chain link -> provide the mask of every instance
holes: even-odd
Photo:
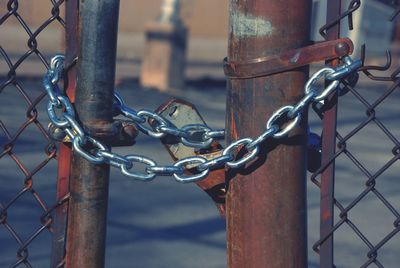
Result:
[[[169,125],[165,119],[164,119],[159,115],[149,110],[141,110],[137,112],[137,116],[144,119],[144,123],[140,123],[136,125],[139,129],[139,130],[148,135],[154,138],[160,138],[165,137],[166,133],[161,132],[157,129],[160,127]],[[146,121],[146,117],[153,120],[154,124],[156,124],[155,128],[154,126],[154,131],[153,128],[150,128],[145,125]]]
[[[143,156],[137,155],[126,155],[124,158],[132,163],[132,165],[128,166],[124,164],[121,165],[121,170],[122,174],[127,175],[125,176],[131,177],[137,180],[145,181],[149,181],[154,179],[157,175],[155,173],[151,173],[146,171],[146,173],[142,173],[131,171],[130,170],[132,169],[133,163],[140,163],[145,164],[151,167],[157,166],[156,162],[149,158]]]
[[[238,151],[242,147],[243,147],[248,151],[242,156],[241,160],[240,158],[233,161],[226,162],[226,166],[233,168],[237,168],[254,159],[257,155],[259,151],[259,147],[255,145],[252,149],[247,149],[245,146],[252,143],[254,141],[250,138],[244,138],[234,142],[224,149],[222,155],[229,155],[233,158],[235,159],[233,151],[235,150]]]
[[[206,169],[197,174],[192,174],[187,176],[174,173],[173,175],[175,179],[179,182],[186,183],[199,181],[205,178],[208,174],[210,170],[209,168]],[[173,166],[176,167],[184,169],[186,165],[192,164],[190,165],[199,164],[203,164],[207,162],[208,161],[204,158],[199,156],[194,156],[190,157],[184,158],[176,162]]]
[[[124,156],[112,152],[101,142],[87,135],[77,120],[73,106],[67,97],[61,94],[57,85],[63,73],[64,56],[56,55],[51,61],[50,68],[43,80],[44,87],[49,97],[47,109],[50,120],[54,126],[67,134],[72,141],[73,148],[76,153],[94,164],[107,164],[119,168],[124,175],[142,181],[151,181],[157,176],[172,176],[179,182],[185,183],[194,182],[204,179],[209,174],[210,170],[224,166],[231,168],[238,168],[254,160],[260,151],[260,145],[270,138],[280,139],[287,136],[302,120],[302,114],[311,103],[323,101],[338,88],[339,80],[357,70],[362,64],[360,60],[354,61],[346,55],[343,64],[335,69],[331,68],[323,68],[310,77],[305,86],[305,95],[298,103],[281,107],[275,111],[267,121],[264,132],[254,139],[247,137],[233,142],[223,150],[221,155],[209,160],[201,156],[195,156],[183,158],[172,165],[163,166],[158,164],[153,160],[144,156],[131,154]],[[144,109],[137,111],[127,106],[121,96],[115,91],[114,96],[114,107],[118,113],[135,122],[140,131],[154,138],[162,138],[168,135],[176,136],[186,146],[197,148],[208,148],[214,140],[224,138],[225,130],[213,130],[206,125],[196,124],[191,124],[178,128],[157,113]],[[330,80],[327,87],[318,88],[319,80]],[[138,164],[145,164],[144,172],[138,172],[133,168]]]
[[[327,98],[337,87],[339,83],[339,80],[332,80],[329,85],[321,90],[321,91],[318,95],[317,83],[318,83],[320,79],[326,79],[327,75],[331,75],[336,72],[335,71],[334,69],[329,67],[325,67],[313,74],[312,76],[307,82],[305,86],[305,94],[307,95],[311,93],[312,91],[315,95],[315,97],[313,97],[312,101],[321,101]]]
[[[281,107],[281,108],[274,112],[266,124],[266,129],[268,130],[272,128],[273,126],[278,127],[278,131],[271,135],[275,138],[280,138],[284,137],[292,130],[298,125],[301,119],[301,113],[297,112],[296,116],[292,119],[289,118],[288,113],[295,110],[295,107],[293,106],[288,105],[288,106]],[[281,130],[279,126],[279,121],[285,122],[287,124]],[[286,117],[288,119],[286,120],[282,120]],[[291,121],[288,122],[287,120],[293,120],[290,122]]]
[[[134,121],[141,132],[153,138],[162,138],[168,135],[176,136],[185,146],[196,148],[208,148],[214,140],[224,138],[225,132],[224,130],[213,130],[207,126],[198,124],[192,124],[186,125],[181,128],[178,128],[170,122],[162,117],[158,114],[146,109],[144,109],[137,111],[127,106],[122,97],[118,92],[114,92],[114,106],[120,114]],[[148,118],[151,123],[151,129],[147,124]]]
[[[214,139],[210,137],[206,138],[205,139],[206,134],[211,132],[212,130],[208,127],[204,125],[196,124],[190,124],[183,127],[182,126],[182,131],[183,131],[188,134],[186,137],[181,137],[181,142],[185,145],[189,147],[200,148],[206,148],[210,146]],[[201,137],[201,140],[197,141],[196,142],[196,137]]]

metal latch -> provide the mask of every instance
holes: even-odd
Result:
[[[206,124],[194,105],[186,101],[173,98],[158,108],[156,112],[166,119],[178,128],[184,127],[185,125],[196,124],[206,125]],[[212,159],[222,154],[222,145],[215,140],[208,149],[200,149],[186,146],[174,137],[168,135],[161,139],[161,141],[174,161],[175,161],[192,156],[201,156],[207,159]],[[211,170],[208,177],[195,183],[212,198],[220,213],[223,217],[225,214],[225,197],[226,193],[225,180],[225,171],[224,167],[223,168]]]
[[[137,128],[134,122],[122,120],[114,120],[111,127],[113,135],[108,137],[105,139],[99,138],[106,142],[110,146],[114,147],[121,146],[129,146],[135,144],[135,139],[138,134]],[[72,143],[71,139],[64,130],[56,126],[52,123],[49,123],[48,128],[48,133],[50,138],[55,141],[65,143]],[[94,136],[97,133],[93,133]]]
[[[354,46],[351,40],[347,38],[342,38],[340,39],[320,42],[300,48],[287,51],[280,54],[257,58],[242,62],[238,62],[225,58],[224,61],[224,71],[226,76],[231,79],[245,79],[266,76],[292,70],[315,62],[340,58],[352,54]]]

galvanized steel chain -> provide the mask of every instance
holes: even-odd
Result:
[[[363,64],[358,60],[354,61],[348,56],[344,57],[342,65],[334,69],[327,67],[321,69],[311,76],[305,86],[305,95],[297,104],[284,106],[275,111],[268,120],[264,132],[254,139],[248,137],[237,140],[225,148],[220,156],[209,160],[201,156],[195,156],[183,158],[172,165],[159,165],[152,159],[144,156],[131,154],[123,156],[110,151],[104,144],[94,138],[87,135],[76,119],[74,108],[68,98],[61,93],[57,84],[63,73],[64,56],[58,55],[51,60],[50,68],[42,81],[49,97],[47,109],[52,124],[64,131],[72,141],[73,148],[75,152],[94,164],[107,163],[120,169],[124,175],[143,181],[149,181],[158,176],[173,176],[177,181],[185,183],[198,181],[204,179],[208,174],[210,170],[224,166],[231,168],[238,168],[251,161],[257,156],[260,150],[259,145],[270,138],[279,139],[284,137],[298,125],[302,118],[302,114],[312,102],[322,102],[339,87],[339,80],[355,71]],[[139,130],[148,135],[155,138],[161,138],[168,134],[179,137],[181,142],[187,146],[198,148],[208,148],[214,140],[224,136],[224,130],[213,130],[205,125],[194,124],[178,128],[157,113],[144,109],[137,111],[125,105],[123,98],[116,92],[114,98],[115,107],[119,113],[135,122]],[[143,172],[134,171],[134,165],[139,163],[146,165]],[[330,81],[326,87],[319,88],[318,83],[324,80]],[[152,124],[147,126],[148,119],[152,119]],[[238,155],[241,150],[245,152]]]
[[[119,113],[132,120],[135,122],[139,130],[145,134],[154,138],[162,138],[167,135],[172,135],[178,137],[183,144],[190,147],[199,148],[208,148],[214,140],[223,138],[225,134],[224,130],[213,130],[206,125],[194,124],[186,125],[181,128],[178,128],[156,113],[146,109],[136,111],[126,105],[122,97],[116,92],[114,92],[114,103]],[[146,125],[148,120],[145,119],[151,119],[153,123],[152,128]]]

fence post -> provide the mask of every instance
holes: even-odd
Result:
[[[65,4],[65,11],[66,23],[65,30],[66,66],[72,66],[69,70],[67,75],[68,79],[65,84],[67,87],[66,93],[73,104],[75,98],[76,78],[76,67],[73,63],[77,54],[77,37],[78,8],[77,1],[67,1]],[[55,209],[54,221],[53,225],[54,231],[52,240],[51,267],[60,267],[65,260],[66,233],[68,206],[68,202],[64,202]],[[57,190],[56,197],[58,203],[69,194],[69,184],[71,173],[71,165],[72,151],[68,145],[61,143],[60,146],[60,152],[58,158]]]
[[[287,138],[275,141],[270,138],[261,148],[261,155],[254,163],[236,172],[228,170],[227,219],[228,268],[255,267],[307,267],[306,172],[306,162],[305,155],[306,136],[305,119],[302,125]],[[228,60],[241,62],[308,45],[311,13],[311,0],[288,0],[284,1],[268,0],[230,0],[230,19],[228,53]],[[266,77],[238,80],[228,79],[227,111],[227,142],[240,138],[257,136],[265,130],[265,122],[278,107],[297,102],[303,95],[303,87],[308,76],[308,67],[295,69],[295,70]]]
[[[113,132],[112,121],[112,108],[115,73],[116,47],[119,6],[119,0],[88,0],[80,1],[79,11],[80,45],[78,59],[78,76],[75,103],[77,114],[85,129],[90,135],[102,140],[110,136]],[[104,267],[109,175],[109,165],[94,165],[74,153],[71,170],[70,194],[67,236],[67,252],[66,261],[67,267],[80,267],[91,268]]]
[[[320,245],[320,267],[324,268],[333,267],[334,265],[334,257],[333,234],[329,235],[331,233],[333,225],[334,201],[335,160],[333,160],[324,170],[321,174],[321,190],[320,219],[320,237],[329,237]],[[322,151],[322,166],[324,166],[334,158],[336,145],[336,132],[337,110],[337,101],[338,97],[335,93],[328,101],[326,105],[330,109],[324,112],[323,124]],[[335,20],[340,16],[342,3],[341,0],[328,0],[327,5],[327,24]],[[333,40],[339,38],[340,34],[340,24],[339,22],[326,30],[326,40]],[[330,65],[333,67],[337,66],[338,60],[333,60]]]

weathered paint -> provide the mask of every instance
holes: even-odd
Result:
[[[78,70],[75,103],[76,111],[83,126],[88,133],[104,142],[108,134],[113,134],[112,111],[115,75],[117,30],[119,9],[119,0],[100,0],[98,1],[80,1],[79,12],[80,47],[77,64]],[[71,169],[69,210],[68,219],[67,242],[66,267],[102,268],[105,263],[105,255],[108,197],[109,173],[109,164],[94,165],[74,152]]]
[[[230,21],[231,29],[233,33],[237,38],[256,37],[271,37],[275,29],[270,21],[262,17],[258,17],[251,14],[246,14],[239,10],[231,9],[230,12]]]
[[[61,267],[61,265],[64,261],[66,244],[66,230],[68,211],[68,202],[64,202],[55,209],[54,216],[54,223],[53,225],[54,231],[52,243],[52,250],[50,268]],[[66,66],[70,66],[77,55],[78,47],[77,25],[78,21],[78,9],[77,4],[73,1],[67,1],[65,5],[66,23],[65,43],[66,47]],[[65,144],[60,144],[60,151],[58,161],[57,196],[56,194],[57,203],[69,194],[69,185],[71,173],[70,166],[71,168],[72,152],[71,147]],[[76,78],[76,66],[72,66],[68,71],[67,86],[66,94],[73,103],[75,98]]]
[[[226,171],[226,181],[228,189],[226,204],[228,263],[228,268],[259,267],[279,268],[284,267],[307,267],[306,177],[306,163],[305,159],[306,131],[304,123],[291,133],[288,138],[277,140],[271,139],[260,145],[260,153],[254,161],[239,169]],[[240,64],[262,57],[267,57],[309,45],[311,0],[231,0],[231,30],[229,38],[228,60]],[[227,143],[239,138],[259,136],[265,129],[264,123],[276,109],[284,105],[293,104],[301,99],[305,82],[308,77],[308,68],[303,67],[283,73],[255,78],[239,79],[228,79],[226,122],[227,130]]]

